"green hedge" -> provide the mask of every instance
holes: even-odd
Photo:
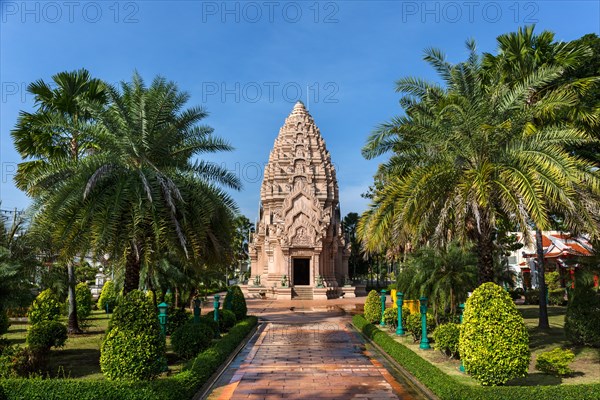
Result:
[[[257,317],[249,317],[239,323],[226,335],[212,346],[201,353],[194,359],[189,362],[184,371],[171,377],[145,382],[112,382],[104,380],[46,379],[6,379],[0,380],[0,399],[15,400],[92,400],[96,399],[111,400],[153,400],[182,399],[191,398],[236,348],[243,339],[247,336],[257,323]]]
[[[565,399],[594,400],[600,398],[600,384],[559,385],[555,386],[499,386],[493,387],[473,386],[461,383],[443,372],[438,368],[418,355],[407,347],[396,341],[386,333],[368,322],[362,315],[355,315],[352,322],[363,334],[371,339],[422,383],[443,400],[461,400],[465,399],[474,400],[547,400]]]

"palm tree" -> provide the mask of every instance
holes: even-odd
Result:
[[[407,113],[379,127],[369,138],[362,154],[369,159],[391,151],[391,159],[379,168],[378,177],[384,184],[375,194],[369,209],[363,216],[359,227],[367,248],[378,248],[382,243],[405,242],[408,237],[416,246],[424,243],[443,244],[455,239],[463,241],[474,240],[477,249],[479,283],[492,281],[494,277],[493,251],[498,221],[503,218],[518,226],[521,231],[528,234],[530,222],[543,229],[550,225],[550,211],[564,209],[572,223],[588,224],[590,234],[598,235],[598,227],[593,224],[593,211],[586,207],[587,193],[600,193],[600,181],[592,171],[593,165],[564,150],[567,145],[589,143],[594,141],[589,134],[561,121],[550,125],[536,125],[539,117],[553,114],[576,103],[578,94],[568,88],[560,92],[540,93],[535,103],[526,105],[532,89],[542,88],[561,74],[559,67],[546,67],[529,74],[524,82],[510,87],[486,73],[473,42],[468,42],[469,56],[467,61],[454,65],[447,62],[439,50],[427,49],[425,58],[438,72],[445,86],[410,77],[397,81],[397,90],[405,95],[399,100]]]
[[[28,92],[33,94],[37,108],[35,113],[21,112],[16,127],[11,133],[17,150],[25,161],[20,163],[15,178],[17,186],[35,199],[43,195],[42,191],[51,191],[61,178],[56,176],[54,182],[47,182],[43,185],[36,184],[34,177],[38,176],[58,164],[71,163],[75,165],[91,150],[98,144],[93,129],[92,111],[106,102],[105,86],[100,80],[92,78],[88,70],[83,69],[75,71],[58,73],[52,77],[55,88],[41,79],[28,85]],[[65,259],[68,267],[69,283],[68,287],[69,309],[68,332],[73,333],[81,333],[77,319],[75,292],[76,279],[72,259]],[[52,230],[52,223],[45,228]]]
[[[190,95],[178,90],[176,84],[157,76],[150,86],[146,86],[137,72],[130,83],[122,82],[119,89],[108,85],[107,92],[110,106],[96,116],[100,133],[99,149],[83,159],[75,168],[73,164],[65,164],[36,176],[36,182],[44,183],[61,177],[61,181],[52,192],[46,192],[39,201],[44,205],[39,218],[55,222],[55,232],[65,245],[63,252],[73,254],[83,248],[90,248],[99,254],[111,253],[111,260],[124,268],[124,294],[140,287],[140,271],[170,252],[175,253],[192,267],[219,262],[227,252],[235,209],[235,203],[218,185],[238,189],[240,185],[238,178],[219,166],[200,160],[193,162],[191,158],[205,153],[232,149],[225,141],[212,135],[212,128],[198,124],[207,114],[201,107],[183,108]]]
[[[489,74],[499,77],[501,82],[510,86],[526,84],[530,75],[548,67],[561,67],[561,73],[552,80],[540,87],[530,89],[530,93],[525,102],[524,107],[533,106],[542,95],[559,97],[569,90],[577,96],[577,101],[562,112],[545,115],[538,115],[533,122],[537,125],[551,125],[562,119],[584,129],[592,125],[598,125],[598,112],[586,110],[581,100],[582,96],[593,87],[598,77],[589,77],[576,79],[569,81],[564,81],[563,77],[567,71],[577,69],[591,52],[586,47],[569,43],[555,42],[553,33],[549,31],[543,31],[537,36],[534,32],[534,26],[528,26],[515,32],[502,35],[497,38],[498,46],[498,55],[485,54],[483,63]],[[544,258],[542,239],[542,230],[535,225],[535,236],[538,271],[538,280],[541,294],[540,300],[539,328],[549,328],[546,300],[546,290]],[[585,228],[590,223],[572,228],[578,229]],[[562,210],[556,210],[560,215]]]
[[[447,310],[455,316],[458,304],[466,301],[467,293],[475,288],[477,280],[476,258],[471,247],[465,247],[455,242],[451,242],[444,248],[423,247],[410,254],[404,264],[397,283],[397,288],[410,298],[417,298],[421,296],[428,296],[433,310],[436,315]]]

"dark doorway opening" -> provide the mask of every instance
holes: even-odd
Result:
[[[310,259],[306,258],[293,258],[293,285],[310,285]]]

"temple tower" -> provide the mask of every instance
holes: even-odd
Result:
[[[260,195],[260,216],[250,246],[251,270],[250,285],[262,288],[261,296],[281,298],[336,298],[340,293],[339,287],[347,275],[349,250],[343,238],[340,214],[338,186],[334,167],[320,132],[313,119],[302,103],[298,101],[280,129],[266,167]]]

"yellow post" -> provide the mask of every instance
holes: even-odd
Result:
[[[397,299],[397,291],[396,289],[392,289],[391,291],[392,303],[394,308],[397,308],[397,303],[396,305]]]

